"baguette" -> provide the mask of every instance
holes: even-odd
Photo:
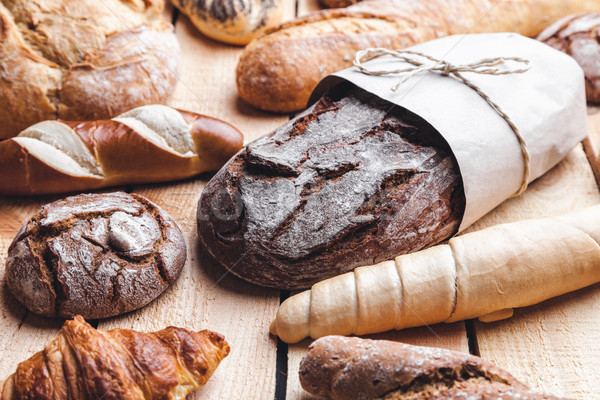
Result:
[[[305,108],[312,90],[323,77],[352,65],[356,51],[371,47],[402,48],[444,36],[455,34],[512,31],[528,36],[535,36],[552,22],[571,13],[583,11],[600,11],[600,2],[593,0],[520,0],[504,1],[480,0],[457,0],[450,2],[443,0],[416,1],[412,0],[366,0],[348,8],[318,11],[280,25],[267,31],[248,45],[244,51],[237,66],[236,81],[240,96],[248,103],[263,110],[279,112],[291,112]]]
[[[448,400],[453,399],[557,400],[562,398],[532,392],[509,373],[476,356],[443,349],[415,346],[390,341],[328,336],[312,343],[307,354],[301,362],[299,371],[301,384],[308,392],[336,400],[375,399],[397,400],[428,399]]]
[[[600,205],[559,217],[538,219],[499,225],[451,239],[448,244],[440,245],[375,265],[357,268],[353,271],[315,284],[312,289],[288,298],[280,307],[270,331],[289,343],[297,342],[307,336],[317,338],[328,335],[366,334],[479,317],[486,322],[511,317],[513,307],[529,306],[559,295],[576,290],[600,281]]]
[[[43,121],[24,130],[16,137],[0,143],[0,195],[15,195],[49,194],[94,189],[117,185],[167,181],[186,178],[208,171],[217,170],[243,146],[243,136],[236,128],[220,120],[185,111],[180,111],[161,105],[137,107],[110,120],[78,122],[54,121]]]

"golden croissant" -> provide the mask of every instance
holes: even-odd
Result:
[[[97,330],[85,322],[82,317],[77,316],[72,320],[67,321],[57,336],[45,348],[17,366],[16,372],[9,376],[2,386],[1,400],[30,399],[101,399],[105,400],[124,399],[130,400],[153,399],[177,400],[185,398],[188,394],[206,383],[223,358],[227,356],[230,348],[222,335],[208,331],[193,332],[182,328],[170,327],[151,333],[143,333],[127,329]]]

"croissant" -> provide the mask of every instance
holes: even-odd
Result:
[[[116,329],[109,331],[97,330],[85,322],[81,316],[77,316],[72,320],[67,321],[57,336],[45,348],[17,366],[17,370],[3,384],[1,390],[1,400],[33,399],[39,400],[80,399],[124,399],[133,400],[152,399],[179,400],[206,383],[223,358],[227,356],[230,349],[222,335],[205,330],[197,332],[175,327],[168,327],[158,332],[144,333],[126,329]]]
[[[300,293],[283,302],[271,327],[271,332],[290,344],[309,336],[316,338],[328,335],[366,334],[444,322],[452,322],[477,317],[485,323],[512,316],[513,307],[529,306],[559,295],[582,288],[600,281],[600,205],[583,210],[557,217],[536,219],[500,225],[454,238],[447,244],[436,246],[374,265],[358,268],[351,272],[322,281],[312,286],[311,290]]]

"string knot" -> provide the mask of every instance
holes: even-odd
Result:
[[[524,170],[523,179],[520,189],[512,196],[519,196],[527,187],[530,175],[530,157],[526,143],[519,130],[506,113],[477,86],[463,76],[462,72],[492,75],[501,75],[523,73],[530,69],[528,60],[517,57],[507,57],[485,58],[472,63],[455,65],[445,60],[441,60],[420,52],[408,50],[390,50],[382,48],[370,48],[356,52],[354,64],[362,73],[375,76],[394,75],[405,75],[391,89],[396,92],[397,88],[418,73],[439,71],[442,76],[454,76],[481,96],[507,123],[519,141],[524,161]],[[386,55],[391,56],[411,65],[394,69],[374,70],[367,68],[363,63]],[[522,66],[510,68],[507,64],[509,60]]]
[[[442,61],[442,63],[444,66],[442,73],[443,76],[449,76],[452,71],[453,67],[453,65],[448,62],[444,61]]]

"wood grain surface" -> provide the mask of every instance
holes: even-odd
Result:
[[[188,258],[181,276],[163,295],[146,307],[125,315],[96,322],[100,329],[125,328],[152,331],[172,325],[195,329],[210,329],[224,334],[232,349],[207,385],[188,398],[193,399],[312,399],[300,386],[297,373],[300,360],[305,354],[310,340],[288,346],[268,335],[268,327],[276,312],[282,293],[246,283],[217,267],[198,248],[195,217],[198,199],[210,175],[206,174],[195,179],[172,183],[120,188],[142,194],[161,206],[175,219],[184,232],[188,247]],[[596,285],[528,308],[516,310],[514,318],[489,324],[466,322],[438,325],[368,336],[378,338],[476,353],[507,369],[534,389],[581,399],[600,399],[600,349],[596,338],[600,336],[600,286]],[[235,85],[235,66],[243,48],[221,44],[201,36],[187,18],[169,7],[166,11],[167,18],[176,21],[176,34],[182,49],[183,61],[171,105],[224,119],[244,132],[247,143],[273,130],[290,117],[260,112],[243,103],[238,97]],[[532,184],[523,195],[505,202],[468,229],[472,231],[496,224],[547,215],[556,215],[600,203],[600,192],[594,174],[600,162],[600,114],[590,114],[591,137],[571,152],[565,160]],[[29,312],[8,293],[3,279],[0,310],[0,380],[12,373],[18,363],[41,349],[58,331],[64,321],[37,317]],[[18,229],[40,206],[64,196],[48,196],[32,198],[0,198],[0,274],[3,278],[7,249]],[[319,9],[316,0],[285,0],[285,19]]]

